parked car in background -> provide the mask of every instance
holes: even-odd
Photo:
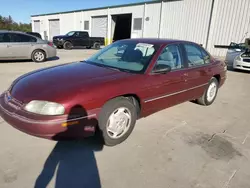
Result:
[[[14,31],[0,31],[0,60],[16,60],[27,59],[31,59],[35,62],[42,62],[46,61],[46,59],[53,57],[55,57],[57,53],[56,48],[54,48],[52,43],[41,39],[37,37],[21,32],[15,31]]]
[[[187,101],[195,100],[202,105],[211,105],[216,98],[218,90],[225,82],[227,68],[225,62],[213,58],[206,50],[196,43],[176,40],[129,39],[118,41],[104,48],[85,61],[56,66],[35,71],[22,76],[14,81],[9,89],[0,96],[0,114],[3,119],[16,128],[31,135],[44,138],[54,139],[75,138],[92,135],[99,129],[106,145],[113,146],[123,142],[131,134],[137,119],[144,117],[174,105]]]
[[[27,34],[35,36],[42,39],[42,35],[41,37],[40,33],[34,32],[26,32]]]
[[[245,44],[246,43],[237,43],[231,42],[229,46],[228,47],[227,53],[226,56],[226,62],[228,66],[233,66],[233,63],[236,57],[242,53],[245,52],[246,49]]]
[[[53,42],[56,47],[60,49],[62,48],[66,49],[70,49],[74,47],[85,47],[89,49],[93,47],[93,48],[98,49],[105,44],[105,39],[102,37],[90,37],[88,32],[82,31],[72,31],[66,34],[67,35],[55,36],[53,38]]]
[[[250,40],[248,39],[246,39],[245,43],[238,43],[240,44],[235,43],[231,43],[227,52],[226,59],[226,63],[231,67],[234,69],[246,70],[250,71],[250,48],[248,44],[247,46],[247,42]]]

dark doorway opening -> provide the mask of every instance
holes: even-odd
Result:
[[[111,32],[111,36],[114,42],[115,41],[123,39],[126,39],[131,37],[131,28],[132,18],[132,14],[123,14],[121,15],[112,15]]]

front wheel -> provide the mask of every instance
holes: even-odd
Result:
[[[96,49],[100,49],[101,47],[100,43],[94,43],[94,48]]]
[[[203,97],[201,97],[197,100],[199,104],[206,106],[207,106],[211,105],[214,101],[217,95],[219,85],[218,81],[214,76],[210,81],[207,88],[202,96]]]
[[[132,101],[128,99],[123,97],[119,97],[112,100],[106,103],[102,109],[98,120],[100,130],[101,130],[103,138],[105,145],[110,146],[114,146],[121,143],[126,140],[133,130],[134,127],[136,122],[137,117],[137,113],[136,108]]]
[[[68,50],[72,49],[73,46],[71,42],[67,41],[66,41],[63,46],[63,48]]]

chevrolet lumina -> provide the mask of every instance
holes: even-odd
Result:
[[[73,138],[79,138],[93,135],[98,129],[102,134],[105,145],[112,146],[122,143],[130,135],[138,119],[183,102],[196,100],[201,105],[211,105],[216,98],[218,89],[223,85],[226,79],[226,72],[227,68],[225,62],[213,58],[206,50],[196,43],[178,40],[158,39],[126,39],[114,43],[102,49],[85,61],[66,64],[43,69],[28,73],[16,79],[9,88],[0,96],[0,115],[4,120],[17,129],[31,135],[54,140]]]

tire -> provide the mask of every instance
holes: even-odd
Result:
[[[91,46],[87,46],[86,49],[91,49],[92,47]]]
[[[208,106],[212,104],[216,98],[218,92],[219,84],[218,80],[214,77],[210,80],[210,81],[207,88],[206,89],[203,95],[198,99],[197,100],[198,104],[206,106]]]
[[[67,41],[63,44],[63,48],[68,50],[72,49],[73,46],[71,42]]]
[[[101,45],[100,47],[100,43],[94,43],[94,48],[96,49],[100,49]]]
[[[58,49],[63,49],[63,46],[57,46]]]
[[[38,62],[36,63],[44,62],[46,59],[46,53],[44,51],[40,50],[37,50],[33,51],[33,52],[31,57],[33,62]]]
[[[133,130],[137,119],[137,111],[135,106],[132,101],[124,97],[120,97],[111,100],[106,103],[103,107],[98,118],[99,128],[102,133],[102,135],[105,145],[110,146],[114,146],[119,144],[126,140]],[[114,117],[113,122],[114,122],[112,127],[112,125],[111,120],[112,122],[112,117]],[[112,130],[116,130],[116,135],[115,132],[115,131]]]

